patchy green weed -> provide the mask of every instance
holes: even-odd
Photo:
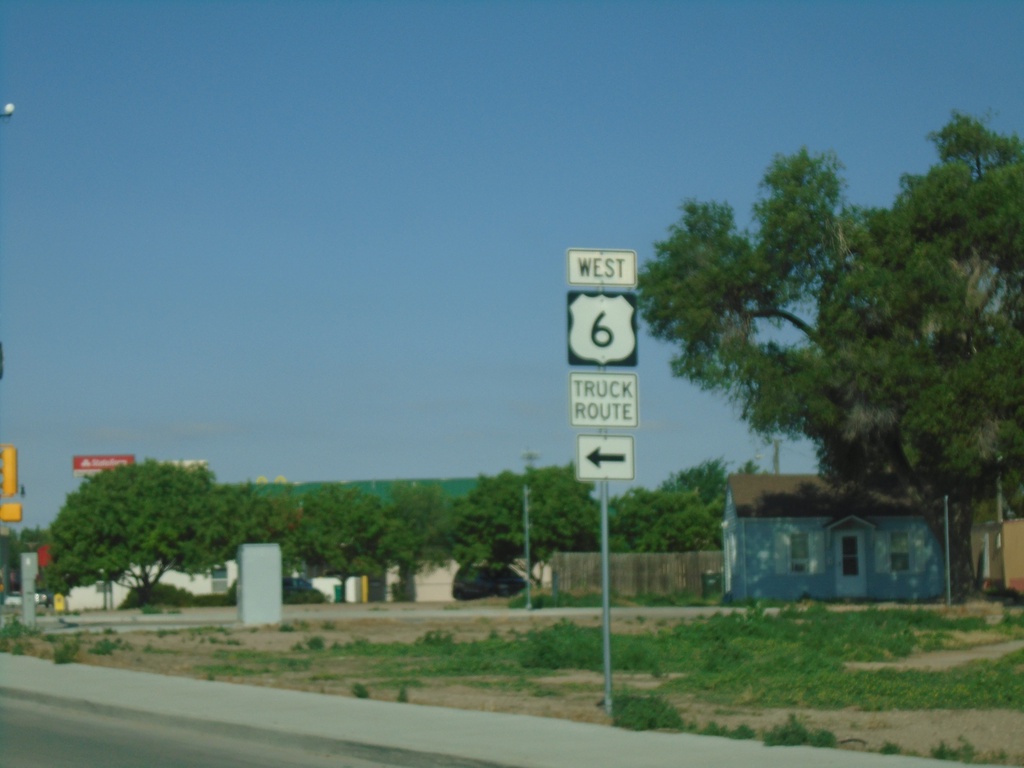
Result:
[[[662,697],[655,694],[638,695],[628,694],[613,699],[613,724],[617,727],[635,731],[652,730],[669,730],[680,731],[684,729],[684,723],[678,711]]]
[[[765,746],[794,746],[807,745],[815,747],[835,748],[837,743],[835,734],[827,730],[810,730],[791,713],[787,723],[768,730],[762,735]]]

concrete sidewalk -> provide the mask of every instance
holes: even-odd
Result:
[[[950,761],[804,747],[765,747],[761,743],[682,734],[625,731],[611,727],[527,716],[467,711],[351,698],[168,676],[76,664],[60,665],[38,658],[0,654],[0,695],[9,700],[21,698],[130,719],[142,719],[278,744],[329,745],[352,749],[352,755],[372,759],[376,756],[407,764],[476,768],[678,768],[689,765],[705,768],[742,768],[768,766],[792,768],[950,768]]]

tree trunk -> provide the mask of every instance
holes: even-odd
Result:
[[[402,600],[408,602],[416,602],[417,597],[416,590],[416,567],[412,564],[399,565],[399,575],[398,592]]]

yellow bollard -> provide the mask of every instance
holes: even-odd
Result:
[[[54,608],[57,613],[65,613],[65,599],[63,595],[64,594],[56,593],[53,600]]]

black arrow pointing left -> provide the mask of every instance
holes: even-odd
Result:
[[[600,468],[602,462],[625,462],[626,458],[625,454],[602,454],[599,447],[593,450],[586,458],[595,466]]]

